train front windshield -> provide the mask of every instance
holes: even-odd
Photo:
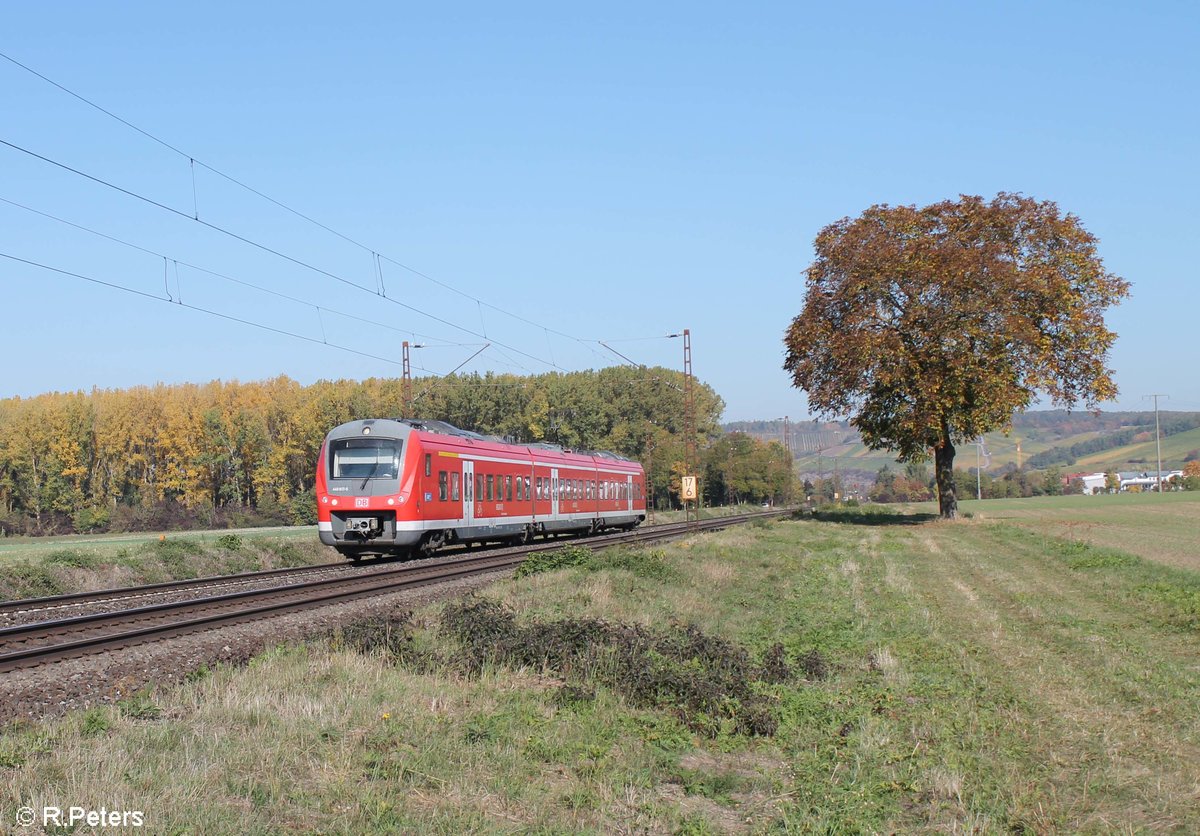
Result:
[[[394,439],[376,438],[351,438],[334,441],[331,446],[330,473],[331,478],[398,478],[400,471],[402,442]]]

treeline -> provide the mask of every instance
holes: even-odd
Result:
[[[1041,470],[1019,469],[1010,466],[998,473],[978,472],[973,469],[954,469],[954,479],[959,499],[982,498],[1014,498],[1075,493],[1082,489],[1078,484],[1064,484],[1063,472],[1056,467]],[[936,484],[926,463],[908,463],[903,472],[896,472],[885,466],[877,472],[875,482],[867,495],[872,501],[884,503],[929,501],[936,498]]]
[[[278,523],[306,523],[315,520],[313,489],[316,459],[323,437],[332,426],[362,417],[438,418],[467,429],[520,442],[551,441],[576,449],[606,449],[649,462],[658,506],[675,504],[684,460],[683,377],[677,370],[618,367],[598,371],[521,377],[513,375],[471,375],[413,381],[413,407],[405,417],[403,385],[399,379],[321,381],[307,387],[285,377],[254,383],[219,382],[66,393],[0,400],[0,534],[37,534]],[[742,457],[759,455],[770,446],[754,442],[713,465],[709,448],[720,436],[721,399],[708,385],[695,385],[696,431],[706,500],[713,503],[725,493],[761,500],[764,489],[784,491],[777,479],[764,488],[738,471]]]
[[[1151,422],[1121,429],[1107,434],[1066,446],[1056,446],[1031,456],[1028,463],[1031,468],[1040,468],[1055,464],[1073,465],[1080,458],[1096,453],[1154,439],[1154,424]],[[1192,413],[1170,415],[1160,420],[1160,433],[1164,437],[1200,427],[1200,414]],[[1144,422],[1145,413],[1131,413]]]

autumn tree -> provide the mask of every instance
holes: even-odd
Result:
[[[868,447],[896,451],[901,461],[921,461],[933,452],[941,516],[952,519],[957,513],[953,466],[956,445],[1010,425],[1012,414],[1029,406],[1040,392],[1067,409],[1081,402],[1090,408],[1117,394],[1106,357],[1116,335],[1105,327],[1103,313],[1128,293],[1128,283],[1106,270],[1096,250],[1097,241],[1073,215],[1061,213],[1055,203],[1002,193],[990,201],[970,195],[924,207],[876,205],[855,219],[845,218],[822,229],[815,242],[816,258],[806,273],[805,307],[785,332],[785,368],[808,396],[810,408],[823,416],[850,415]]]

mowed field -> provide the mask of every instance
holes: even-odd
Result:
[[[1047,536],[1082,541],[1100,546],[1120,549],[1149,560],[1200,572],[1200,492],[1166,492],[1160,495],[1146,493],[1085,496],[1035,497],[1024,499],[970,500],[960,502],[960,511],[971,514],[978,521],[1010,522]],[[926,513],[936,513],[936,503],[922,503],[905,506],[909,510]]]
[[[1200,832],[1200,574],[1101,541],[1104,518],[1122,518],[1132,547],[1139,518],[1147,541],[1160,529],[1174,531],[1179,555],[1200,549],[1200,533],[1185,522],[1197,504],[1147,496],[1103,506],[1031,501],[984,503],[955,524],[864,509],[827,517],[746,526],[649,551],[564,556],[566,566],[496,583],[485,596],[449,607],[435,603],[404,617],[261,656],[247,669],[215,669],[178,688],[149,692],[119,705],[9,728],[0,737],[0,815],[25,804],[144,810],[148,832],[762,832]]]

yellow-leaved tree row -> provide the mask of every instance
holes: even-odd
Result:
[[[284,376],[269,381],[142,386],[129,389],[63,393],[0,400],[0,532],[33,534],[264,522],[307,522],[316,514],[312,496],[316,457],[325,434],[337,424],[363,417],[409,417],[444,420],[461,427],[518,441],[552,441],[577,449],[606,449],[649,461],[658,499],[669,505],[677,495],[678,479],[671,472],[684,457],[682,373],[668,369],[619,367],[593,371],[523,377],[487,374],[414,381],[414,406],[404,416],[402,382],[397,379],[320,381],[306,386]],[[718,436],[723,402],[709,386],[696,385],[696,437],[702,451]]]

